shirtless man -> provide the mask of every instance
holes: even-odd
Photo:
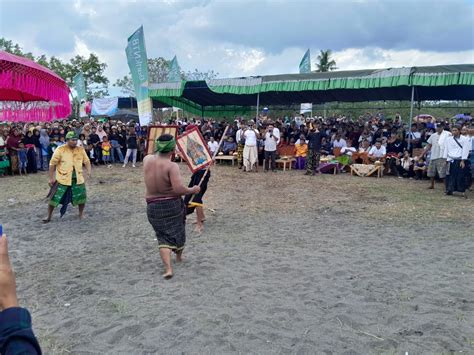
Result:
[[[155,147],[155,154],[146,156],[144,160],[144,177],[146,189],[147,213],[148,219],[155,231],[159,245],[160,255],[165,267],[164,279],[169,279],[173,276],[173,272],[171,264],[171,251],[176,252],[176,261],[181,262],[186,239],[185,234],[185,220],[186,212],[184,203],[181,196],[196,194],[200,192],[200,187],[196,186],[189,188],[183,184],[178,165],[171,161],[171,157],[174,152],[176,144],[175,138],[172,135],[164,134],[157,139]]]

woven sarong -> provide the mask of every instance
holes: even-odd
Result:
[[[183,200],[180,198],[173,198],[169,199],[157,199],[153,201],[148,201],[147,208],[147,217],[155,232],[158,242],[160,248],[166,248],[171,249],[176,252],[184,249],[186,239],[185,230],[185,206]]]
[[[237,157],[238,165],[240,168],[243,164],[243,155],[244,145],[242,144],[238,144]]]
[[[72,185],[70,186],[63,185],[58,183],[56,190],[54,194],[49,201],[49,205],[56,207],[60,204],[62,205],[61,212],[61,217],[66,212],[67,206],[70,202],[74,206],[85,204],[87,199],[86,190],[85,184],[77,184],[77,179],[74,173],[72,180]]]

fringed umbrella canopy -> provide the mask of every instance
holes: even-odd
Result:
[[[65,118],[71,113],[71,106],[69,98],[69,88],[64,80],[51,70],[36,63],[28,59],[20,57],[0,50],[0,121],[50,121],[54,119]]]

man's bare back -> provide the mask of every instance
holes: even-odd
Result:
[[[183,185],[182,179],[180,173],[179,166],[175,163],[170,161],[169,156],[149,155],[144,158],[144,178],[146,190],[145,193],[145,198],[162,197],[173,197],[197,193],[200,189],[197,187],[189,188]]]

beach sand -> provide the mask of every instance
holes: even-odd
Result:
[[[167,282],[161,278],[163,270],[154,233],[146,218],[141,168],[125,169],[115,166],[111,169],[97,168],[88,186],[87,220],[79,222],[76,209],[71,208],[61,221],[56,210],[54,220],[45,226],[40,223],[46,212],[47,175],[0,178],[0,220],[10,240],[11,258],[16,272],[20,303],[31,311],[35,331],[46,354],[390,354],[474,353],[474,240],[473,193],[470,200],[444,196],[441,184],[433,191],[427,189],[428,183],[387,177],[381,179],[352,177],[347,174],[308,177],[299,172],[247,174],[229,166],[215,166],[205,199],[207,219],[203,235],[193,234],[193,216],[189,218],[185,263],[175,266],[175,277]],[[180,165],[187,182],[190,174],[185,165]]]

